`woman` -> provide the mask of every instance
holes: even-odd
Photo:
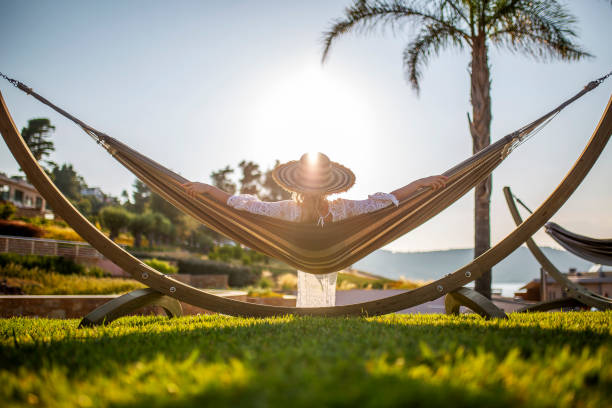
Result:
[[[420,188],[429,187],[435,190],[445,186],[449,178],[439,175],[420,179],[390,193],[378,193],[371,195],[365,200],[350,200],[339,198],[332,201],[327,201],[327,196],[346,191],[352,187],[355,182],[355,176],[351,170],[330,160],[327,156],[321,153],[311,153],[303,155],[299,161],[293,161],[277,166],[272,174],[275,181],[282,187],[293,194],[293,199],[275,202],[263,202],[253,195],[244,194],[238,195],[231,195],[213,186],[204,183],[190,182],[183,185],[190,195],[205,194],[236,209],[296,222],[307,222],[316,223],[322,227],[328,222],[338,221],[361,214],[376,211],[392,204],[396,205]],[[297,307],[334,306],[337,272],[328,274],[316,275],[298,271],[298,286]]]

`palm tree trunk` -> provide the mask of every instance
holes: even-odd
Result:
[[[473,154],[490,145],[491,106],[490,91],[490,75],[486,39],[484,35],[480,35],[474,39],[472,50],[471,75],[471,100],[473,111],[473,122],[469,125],[473,141]],[[490,177],[475,187],[475,232],[474,257],[479,256],[490,248],[490,205],[492,181]],[[475,289],[487,298],[491,298],[491,270],[487,270],[476,282]]]

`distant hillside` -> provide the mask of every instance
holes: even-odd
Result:
[[[353,265],[354,268],[392,279],[397,279],[401,276],[410,280],[433,280],[453,271],[467,263],[473,258],[473,249],[457,249],[453,250],[407,253],[379,250],[375,252]],[[521,247],[493,268],[493,281],[497,283],[519,283],[526,282],[539,276],[539,265],[526,247]],[[587,271],[593,265],[565,251],[544,247],[543,251],[560,270],[564,272],[568,271],[570,267],[576,268],[580,271]]]

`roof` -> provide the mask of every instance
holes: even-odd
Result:
[[[572,282],[581,284],[592,283],[612,283],[612,271],[607,272],[580,272],[569,274],[563,274]],[[537,278],[532,280],[519,289],[527,289],[539,287],[541,279]],[[557,283],[552,277],[547,275],[546,282],[548,285]]]
[[[20,180],[15,178],[8,177],[4,174],[0,174],[0,185],[9,185],[18,186],[36,193],[39,194],[37,189],[31,184],[24,180]]]

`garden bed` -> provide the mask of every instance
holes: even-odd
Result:
[[[8,406],[253,406],[313,407],[320,406],[518,407],[522,406],[587,407],[610,406],[612,381],[612,312],[512,314],[509,321],[486,321],[474,315],[455,317],[439,315],[393,315],[376,318],[294,318],[246,319],[212,315],[169,319],[161,317],[133,317],[121,319],[106,327],[77,330],[78,320],[0,319],[1,379],[0,398]]]

